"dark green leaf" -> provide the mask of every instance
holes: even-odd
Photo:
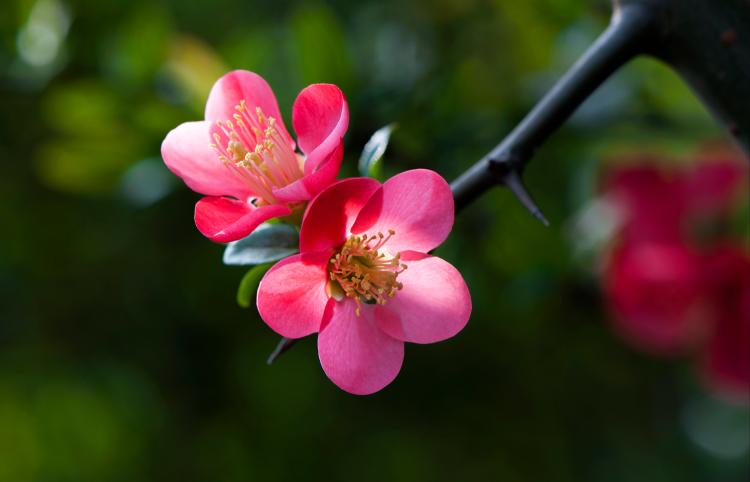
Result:
[[[225,265],[240,265],[244,266],[255,265],[276,261],[297,252],[299,235],[297,230],[294,226],[283,223],[272,224],[264,223],[248,236],[240,240],[229,243],[224,252],[223,261]]]
[[[256,292],[261,279],[271,266],[273,263],[264,263],[256,266],[250,269],[243,277],[238,288],[237,295],[237,301],[238,305],[244,308],[249,308],[251,304]]]
[[[359,164],[358,168],[361,175],[367,177],[379,178],[381,169],[380,162],[387,147],[390,139],[391,134],[396,125],[392,123],[376,131],[365,145],[359,160]]]

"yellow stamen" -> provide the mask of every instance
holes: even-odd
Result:
[[[400,262],[400,252],[392,256],[384,251],[383,247],[391,237],[395,235],[395,231],[389,230],[387,236],[380,232],[375,235],[369,236],[367,234],[350,236],[341,248],[329,261],[329,293],[338,300],[345,296],[353,299],[357,304],[356,313],[358,317],[361,313],[361,303],[386,305],[388,298],[396,295],[397,291],[403,288],[402,282],[397,281],[398,275],[407,269],[407,265]]]
[[[296,154],[285,136],[280,135],[275,118],[266,116],[260,107],[256,107],[255,115],[251,115],[244,99],[235,106],[235,112],[229,120],[215,122],[221,132],[214,132],[209,146],[218,153],[219,159],[240,176],[254,194],[258,196],[262,202],[272,204],[277,202],[273,194],[273,190],[283,187],[303,177],[303,171],[300,157]]]

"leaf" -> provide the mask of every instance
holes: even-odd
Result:
[[[249,308],[257,290],[259,284],[263,276],[273,264],[271,263],[264,263],[253,267],[244,275],[239,285],[237,293],[237,302],[240,307],[245,308]]]
[[[249,235],[243,239],[229,243],[223,254],[223,264],[242,266],[256,265],[276,261],[297,252],[299,236],[296,228],[290,224],[280,223],[274,224],[264,223]]]
[[[358,168],[361,175],[367,177],[379,178],[381,169],[380,162],[388,145],[392,131],[395,129],[396,125],[392,123],[376,131],[365,145],[359,160]]]

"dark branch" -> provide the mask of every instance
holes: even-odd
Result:
[[[623,10],[632,7],[648,8],[654,17],[653,40],[643,45],[643,52],[658,58],[678,72],[702,101],[720,124],[731,133],[750,159],[750,0],[618,0]]]
[[[653,15],[650,9],[641,4],[615,9],[610,25],[583,55],[506,138],[471,168],[452,183],[457,210],[472,202],[487,189],[501,183],[509,171],[515,171],[519,175],[538,147],[573,114],[576,109],[615,71],[641,51],[651,29]]]
[[[457,213],[487,190],[503,183],[534,216],[547,225],[546,219],[524,186],[521,177],[524,168],[538,147],[569,118],[578,107],[615,71],[637,55],[648,54],[660,59],[679,72],[718,120],[724,125],[750,158],[750,0],[613,0],[613,16],[608,28],[503,141],[451,184]],[[268,359],[269,364],[294,344],[295,340],[283,338]]]
[[[291,339],[282,337],[274,350],[267,359],[267,364],[270,365],[282,354],[290,348],[296,343],[297,339]]]
[[[502,179],[503,184],[512,192],[521,203],[531,214],[542,222],[545,226],[549,226],[549,222],[538,207],[528,191],[527,191],[517,170],[510,170]]]

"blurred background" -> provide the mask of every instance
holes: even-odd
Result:
[[[352,114],[342,175],[355,175],[358,155],[373,130],[398,122],[385,161],[385,174],[426,166],[452,180],[498,142],[608,23],[608,3],[567,0],[395,0],[354,2],[203,0],[182,1],[4,0],[0,18],[0,481],[300,481],[304,480],[419,481],[458,480],[543,481],[745,481],[750,473],[748,407],[716,396],[697,377],[694,357],[654,357],[627,344],[613,329],[598,277],[603,236],[580,218],[599,194],[603,169],[619,157],[646,154],[680,162],[704,144],[726,138],[673,72],[652,60],[638,59],[611,78],[540,151],[527,170],[527,182],[553,226],[544,229],[503,189],[492,191],[458,216],[454,233],[438,252],[463,272],[473,295],[474,312],[468,327],[457,337],[437,345],[409,346],[400,377],[380,394],[362,398],[343,393],[325,378],[317,359],[314,338],[304,340],[270,367],[264,361],[278,340],[252,309],[238,308],[234,294],[245,269],[221,265],[222,247],[202,238],[192,223],[193,203],[199,198],[163,167],[158,147],[166,133],[182,121],[200,119],[210,85],[228,69],[245,68],[263,75],[274,89],[288,123],[294,96],[310,82],[334,82],[346,92]],[[747,197],[732,212],[732,234],[748,246]]]

